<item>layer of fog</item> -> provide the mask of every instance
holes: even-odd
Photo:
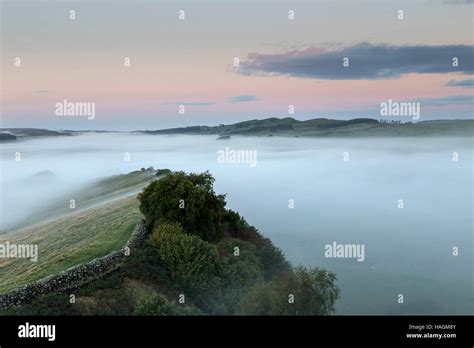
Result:
[[[447,138],[315,139],[270,137],[266,138],[234,137],[229,140],[216,140],[214,136],[160,136],[115,133],[103,134],[90,133],[76,136],[22,140],[1,145],[1,187],[2,191],[0,231],[23,222],[30,213],[62,196],[69,205],[68,194],[98,178],[151,166],[196,172],[208,170],[216,177],[215,189],[219,193],[227,193],[228,206],[238,212],[281,247],[292,263],[326,267],[336,273],[343,292],[337,308],[339,313],[432,313],[473,313],[472,285],[473,273],[472,259],[473,197],[472,140]],[[324,257],[324,245],[334,242],[365,244],[365,259],[362,263],[352,259],[329,259]],[[226,148],[238,150],[257,150],[257,165],[253,167],[245,163],[218,163],[217,152]],[[452,256],[452,247],[459,247],[459,256]],[[398,209],[398,199],[404,199],[404,209]],[[459,161],[452,161],[453,152],[459,152]],[[399,293],[404,295],[404,304],[397,303]],[[21,153],[21,161],[15,161],[15,152]],[[294,209],[289,209],[289,200],[294,200]],[[124,161],[125,153],[130,153],[130,161]],[[348,153],[349,159],[344,162],[344,152]],[[34,175],[43,171],[51,171],[40,175]]]

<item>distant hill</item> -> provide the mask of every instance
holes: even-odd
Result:
[[[29,128],[0,128],[0,132],[9,132],[7,133],[0,134],[0,141],[2,135],[10,133],[16,138],[33,137],[56,136],[68,136],[73,135],[69,132],[61,132],[50,130],[45,129]]]
[[[256,136],[323,137],[396,137],[419,136],[450,136],[471,137],[474,133],[474,120],[437,120],[417,122],[395,123],[382,122],[369,118],[357,118],[349,120],[340,120],[320,118],[302,121],[290,117],[282,118],[274,118],[256,119],[227,125],[223,124],[216,126],[193,126],[153,130],[138,130],[133,132],[153,135],[166,134],[212,135],[225,136],[237,135]],[[35,137],[62,136],[71,136],[83,133],[108,133],[117,131],[95,130],[63,130],[59,131],[31,128],[0,128],[0,141],[6,141],[24,138]]]
[[[290,117],[286,118],[270,118],[259,120],[251,120],[228,125],[210,126],[194,126],[157,130],[143,130],[138,132],[154,135],[159,134],[222,135],[289,136],[326,137],[339,136],[361,137],[410,136],[472,136],[474,132],[474,120],[451,120],[398,123],[382,123],[372,118],[358,118],[350,120],[337,120],[322,118],[300,121]]]
[[[10,141],[15,140],[18,138],[14,135],[9,133],[0,133],[0,141]]]

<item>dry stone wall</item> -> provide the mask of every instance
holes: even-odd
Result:
[[[87,263],[72,267],[56,275],[46,277],[34,283],[29,284],[4,294],[0,294],[0,311],[29,302],[40,297],[54,293],[64,292],[70,289],[78,288],[85,285],[91,281],[100,277],[116,269],[125,262],[126,258],[132,256],[134,251],[143,243],[147,236],[147,230],[145,226],[144,221],[140,221],[135,228],[130,238],[121,250],[115,251]]]

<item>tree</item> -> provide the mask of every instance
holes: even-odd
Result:
[[[181,225],[178,223],[165,223],[159,225],[155,227],[152,234],[150,235],[149,240],[150,244],[155,247],[158,248],[160,247],[160,243],[167,233],[168,234],[183,234],[184,232]]]
[[[146,300],[139,302],[135,308],[134,315],[138,315],[147,316],[151,315],[158,316],[167,316],[174,315],[178,316],[195,315],[201,315],[202,313],[199,309],[192,307],[182,307],[178,306],[174,303],[170,302],[163,294],[157,294],[152,297]]]
[[[249,224],[246,222],[244,218],[240,216],[240,214],[228,208],[223,216],[223,222],[226,226],[226,230],[228,231],[231,236],[233,236],[237,234],[239,230],[241,230],[249,228]]]
[[[257,255],[261,262],[263,273],[265,280],[270,280],[274,277],[280,275],[291,273],[291,265],[286,259],[282,251],[278,248],[274,246],[272,242],[268,239],[266,244],[264,244],[262,248],[257,251]]]
[[[334,304],[339,296],[340,292],[339,288],[335,285],[336,278],[335,274],[324,269],[314,268],[308,269],[304,267],[298,267],[290,274],[274,278],[271,282],[261,283],[253,287],[245,297],[240,302],[238,313],[246,315],[326,315],[334,313]]]
[[[147,186],[139,196],[140,204],[140,211],[144,214],[147,226],[150,228],[158,224],[169,222],[179,222],[186,233],[194,234],[207,241],[218,241],[225,233],[225,226],[222,222],[222,218],[225,213],[225,195],[216,195],[213,190],[213,186],[214,178],[207,172],[200,174],[187,174],[183,172],[175,172],[153,182]]]
[[[180,232],[177,225],[169,224],[164,225],[158,225],[154,230],[150,237],[150,243],[158,249],[158,254],[161,261],[164,266],[169,277],[174,282],[176,287],[184,291],[197,292],[205,292],[221,286],[228,270],[227,266],[220,257],[216,246],[205,241],[196,236],[187,234]]]
[[[253,226],[249,226],[245,220],[237,213],[231,210],[228,210],[226,216],[226,223],[229,228],[229,232],[232,237],[251,243],[256,246],[256,254],[260,259],[265,280],[271,280],[274,276],[286,273],[291,272],[291,264],[286,259],[282,251],[274,245],[270,239],[265,237]]]
[[[260,260],[259,259],[256,254],[256,248],[253,244],[234,238],[228,238],[220,241],[217,246],[219,250],[220,255],[227,260],[229,271],[229,277],[225,282],[230,286],[237,286],[243,288],[263,280],[263,274]]]

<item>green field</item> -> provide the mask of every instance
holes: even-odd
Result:
[[[137,199],[137,191],[157,176],[150,172],[134,172],[129,174],[111,177],[96,183],[83,193],[79,202],[87,208],[79,209],[72,213],[68,210],[60,211],[61,216],[57,218],[58,212],[54,210],[56,218],[37,224],[33,224],[0,236],[0,244],[8,241],[12,244],[38,244],[38,261],[33,263],[30,259],[12,258],[0,258],[0,292],[5,292],[52,274],[56,274],[71,267],[105,255],[112,251],[120,249],[128,239],[142,216],[139,210],[139,203]],[[47,210],[37,216],[35,220],[29,219],[29,222],[38,221],[47,217]]]

